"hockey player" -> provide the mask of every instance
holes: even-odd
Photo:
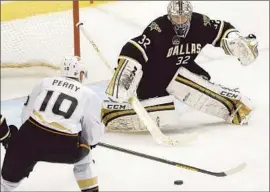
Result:
[[[257,45],[258,45],[255,35],[251,34],[245,37],[231,24],[225,21],[211,19],[207,16],[194,12],[190,1],[170,1],[167,8],[167,14],[156,19],[149,24],[140,36],[133,38],[124,45],[118,59],[118,65],[112,78],[105,92],[111,100],[119,102],[105,101],[102,111],[102,118],[108,130],[113,131],[141,131],[146,129],[130,106],[127,102],[130,97],[134,95],[140,99],[145,108],[160,127],[178,119],[175,112],[174,97],[188,106],[214,116],[220,117],[229,123],[236,124],[241,124],[246,123],[252,109],[249,99],[243,95],[236,89],[230,89],[215,83],[210,82],[211,77],[209,73],[202,68],[194,61],[205,45],[210,44],[218,48],[222,48],[227,55],[231,55],[239,59],[242,65],[248,65],[254,61],[258,55]]]
[[[2,116],[1,115],[0,141],[5,144],[7,148],[1,172],[1,191],[11,191],[15,189],[26,176],[27,178],[37,162],[42,161],[54,163],[74,164],[74,175],[81,190],[87,192],[98,191],[97,175],[93,170],[94,163],[91,157],[90,149],[96,146],[104,132],[104,126],[101,122],[100,113],[101,102],[95,93],[81,83],[86,74],[81,69],[81,65],[78,57],[66,57],[61,68],[61,77],[52,77],[43,79],[33,90],[25,102],[21,117],[23,123],[18,132],[8,137],[10,130]]]

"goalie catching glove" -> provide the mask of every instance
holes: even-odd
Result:
[[[142,66],[136,61],[135,60],[124,57],[119,57],[119,62],[113,77],[107,88],[106,93],[109,97],[115,101],[120,102],[128,102],[128,99],[133,96],[136,96],[136,91],[139,83],[142,77],[143,72],[142,70]]]
[[[229,33],[227,38],[223,38],[221,44],[221,46],[224,50],[227,55],[231,55],[236,56],[241,63],[241,64],[246,66],[247,65],[251,64],[258,56],[258,42],[255,35],[251,34],[246,37],[241,36],[238,32],[233,32]]]

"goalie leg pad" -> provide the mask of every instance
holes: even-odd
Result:
[[[200,111],[223,119],[228,122],[235,124],[240,124],[247,123],[252,107],[250,100],[246,97],[241,94],[237,89],[230,89],[218,84],[215,84],[211,82],[206,80],[182,67],[180,67],[178,71],[170,83],[167,88],[168,93],[175,96],[178,99],[190,107],[194,108]]]
[[[131,105],[127,103],[118,103],[114,102],[104,101],[102,111],[102,120],[106,127],[106,130],[112,132],[139,132],[148,131],[144,124],[139,118],[134,110],[133,110]],[[142,101],[141,103],[154,121],[161,129],[178,123],[178,118],[177,114],[175,110],[174,97],[172,96],[166,96],[164,97],[154,98]]]

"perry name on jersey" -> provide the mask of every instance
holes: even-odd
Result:
[[[76,92],[80,89],[80,86],[75,85],[74,82],[69,81],[65,80],[65,81],[57,79],[54,79],[52,83],[52,86],[57,86],[69,89]]]

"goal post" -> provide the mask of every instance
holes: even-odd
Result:
[[[79,14],[79,0],[74,0],[73,3],[73,23],[74,39],[74,56],[79,56],[80,58],[80,32],[79,30],[76,26],[76,24],[80,21]],[[90,2],[89,2],[90,4],[92,3]]]

